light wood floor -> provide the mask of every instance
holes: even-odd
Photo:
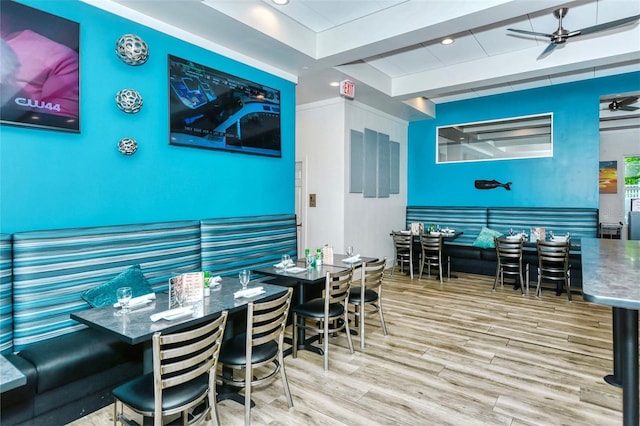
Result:
[[[397,275],[385,277],[383,301],[389,336],[384,338],[375,317],[370,317],[366,328],[367,348],[360,352],[358,340],[354,337],[355,354],[349,354],[344,335],[333,338],[330,347],[330,373],[323,373],[321,356],[305,351],[299,352],[298,359],[286,358],[285,362],[295,408],[288,410],[280,380],[254,391],[253,398],[257,405],[252,411],[252,425],[599,425],[618,425],[622,423],[621,406],[621,390],[604,383],[603,376],[612,372],[611,309],[585,302],[577,294],[571,303],[548,289],[536,300],[533,290],[525,297],[508,285],[492,293],[493,278],[464,274],[441,285],[433,278],[419,280]],[[243,421],[243,406],[225,400],[218,405],[222,425],[240,425]],[[112,410],[110,406],[73,423],[78,426],[111,424]]]

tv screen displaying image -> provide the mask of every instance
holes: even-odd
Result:
[[[0,13],[0,123],[22,126],[43,128],[75,132],[80,131],[79,60],[79,24],[75,22],[11,1],[2,0],[2,7]]]
[[[225,150],[235,152],[281,157],[280,91],[275,89],[215,70],[194,62],[168,55],[169,73],[170,144],[200,148]]]

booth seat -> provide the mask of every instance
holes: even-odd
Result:
[[[101,285],[133,265],[138,264],[155,292],[166,291],[171,273],[204,270],[211,271],[213,275],[234,275],[241,269],[263,267],[277,262],[282,254],[295,254],[297,245],[295,214],[241,217],[22,232],[0,235],[0,352],[28,377],[26,385],[2,393],[0,423],[4,425],[23,424],[65,424],[111,403],[110,393],[112,388],[142,373],[142,347],[129,345],[101,332],[77,323],[68,316],[73,312],[91,308],[81,297],[84,291]]]
[[[582,288],[581,258],[579,240],[584,237],[596,237],[598,229],[598,209],[584,208],[501,207],[416,206],[406,206],[406,224],[408,229],[411,223],[420,222],[427,226],[434,224],[464,232],[461,236],[445,244],[445,256],[451,257],[451,270],[493,276],[496,272],[496,254],[494,248],[482,248],[472,245],[484,227],[506,234],[512,229],[517,233],[525,229],[528,234],[531,229],[541,227],[551,230],[557,235],[571,234],[572,248],[570,259],[571,267],[571,285],[575,288]],[[537,255],[535,247],[529,247],[525,249],[524,261],[531,264],[531,280],[537,280]]]

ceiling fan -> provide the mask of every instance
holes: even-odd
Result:
[[[636,15],[605,23],[596,25],[573,31],[568,31],[562,27],[562,20],[568,12],[568,8],[561,8],[554,10],[553,15],[559,20],[558,29],[554,32],[549,34],[510,28],[507,30],[523,34],[549,38],[550,43],[537,59],[541,59],[549,54],[559,45],[566,43],[569,38],[585,35],[607,30],[613,28],[630,24],[640,19],[640,15]]]
[[[616,111],[635,111],[640,109],[640,107],[630,106],[634,103],[639,99],[638,96],[626,96],[628,97],[613,98],[609,104],[608,103],[608,108],[603,108],[603,110]]]

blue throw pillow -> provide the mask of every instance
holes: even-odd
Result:
[[[472,246],[483,248],[495,248],[494,238],[502,236],[503,234],[497,231],[490,229],[486,227],[483,227],[480,233],[474,242]]]
[[[132,287],[132,296],[137,297],[154,292],[147,280],[144,276],[139,265],[134,265],[107,282],[99,286],[85,291],[81,297],[93,307],[99,307],[111,305],[117,302],[116,291],[119,287]]]

